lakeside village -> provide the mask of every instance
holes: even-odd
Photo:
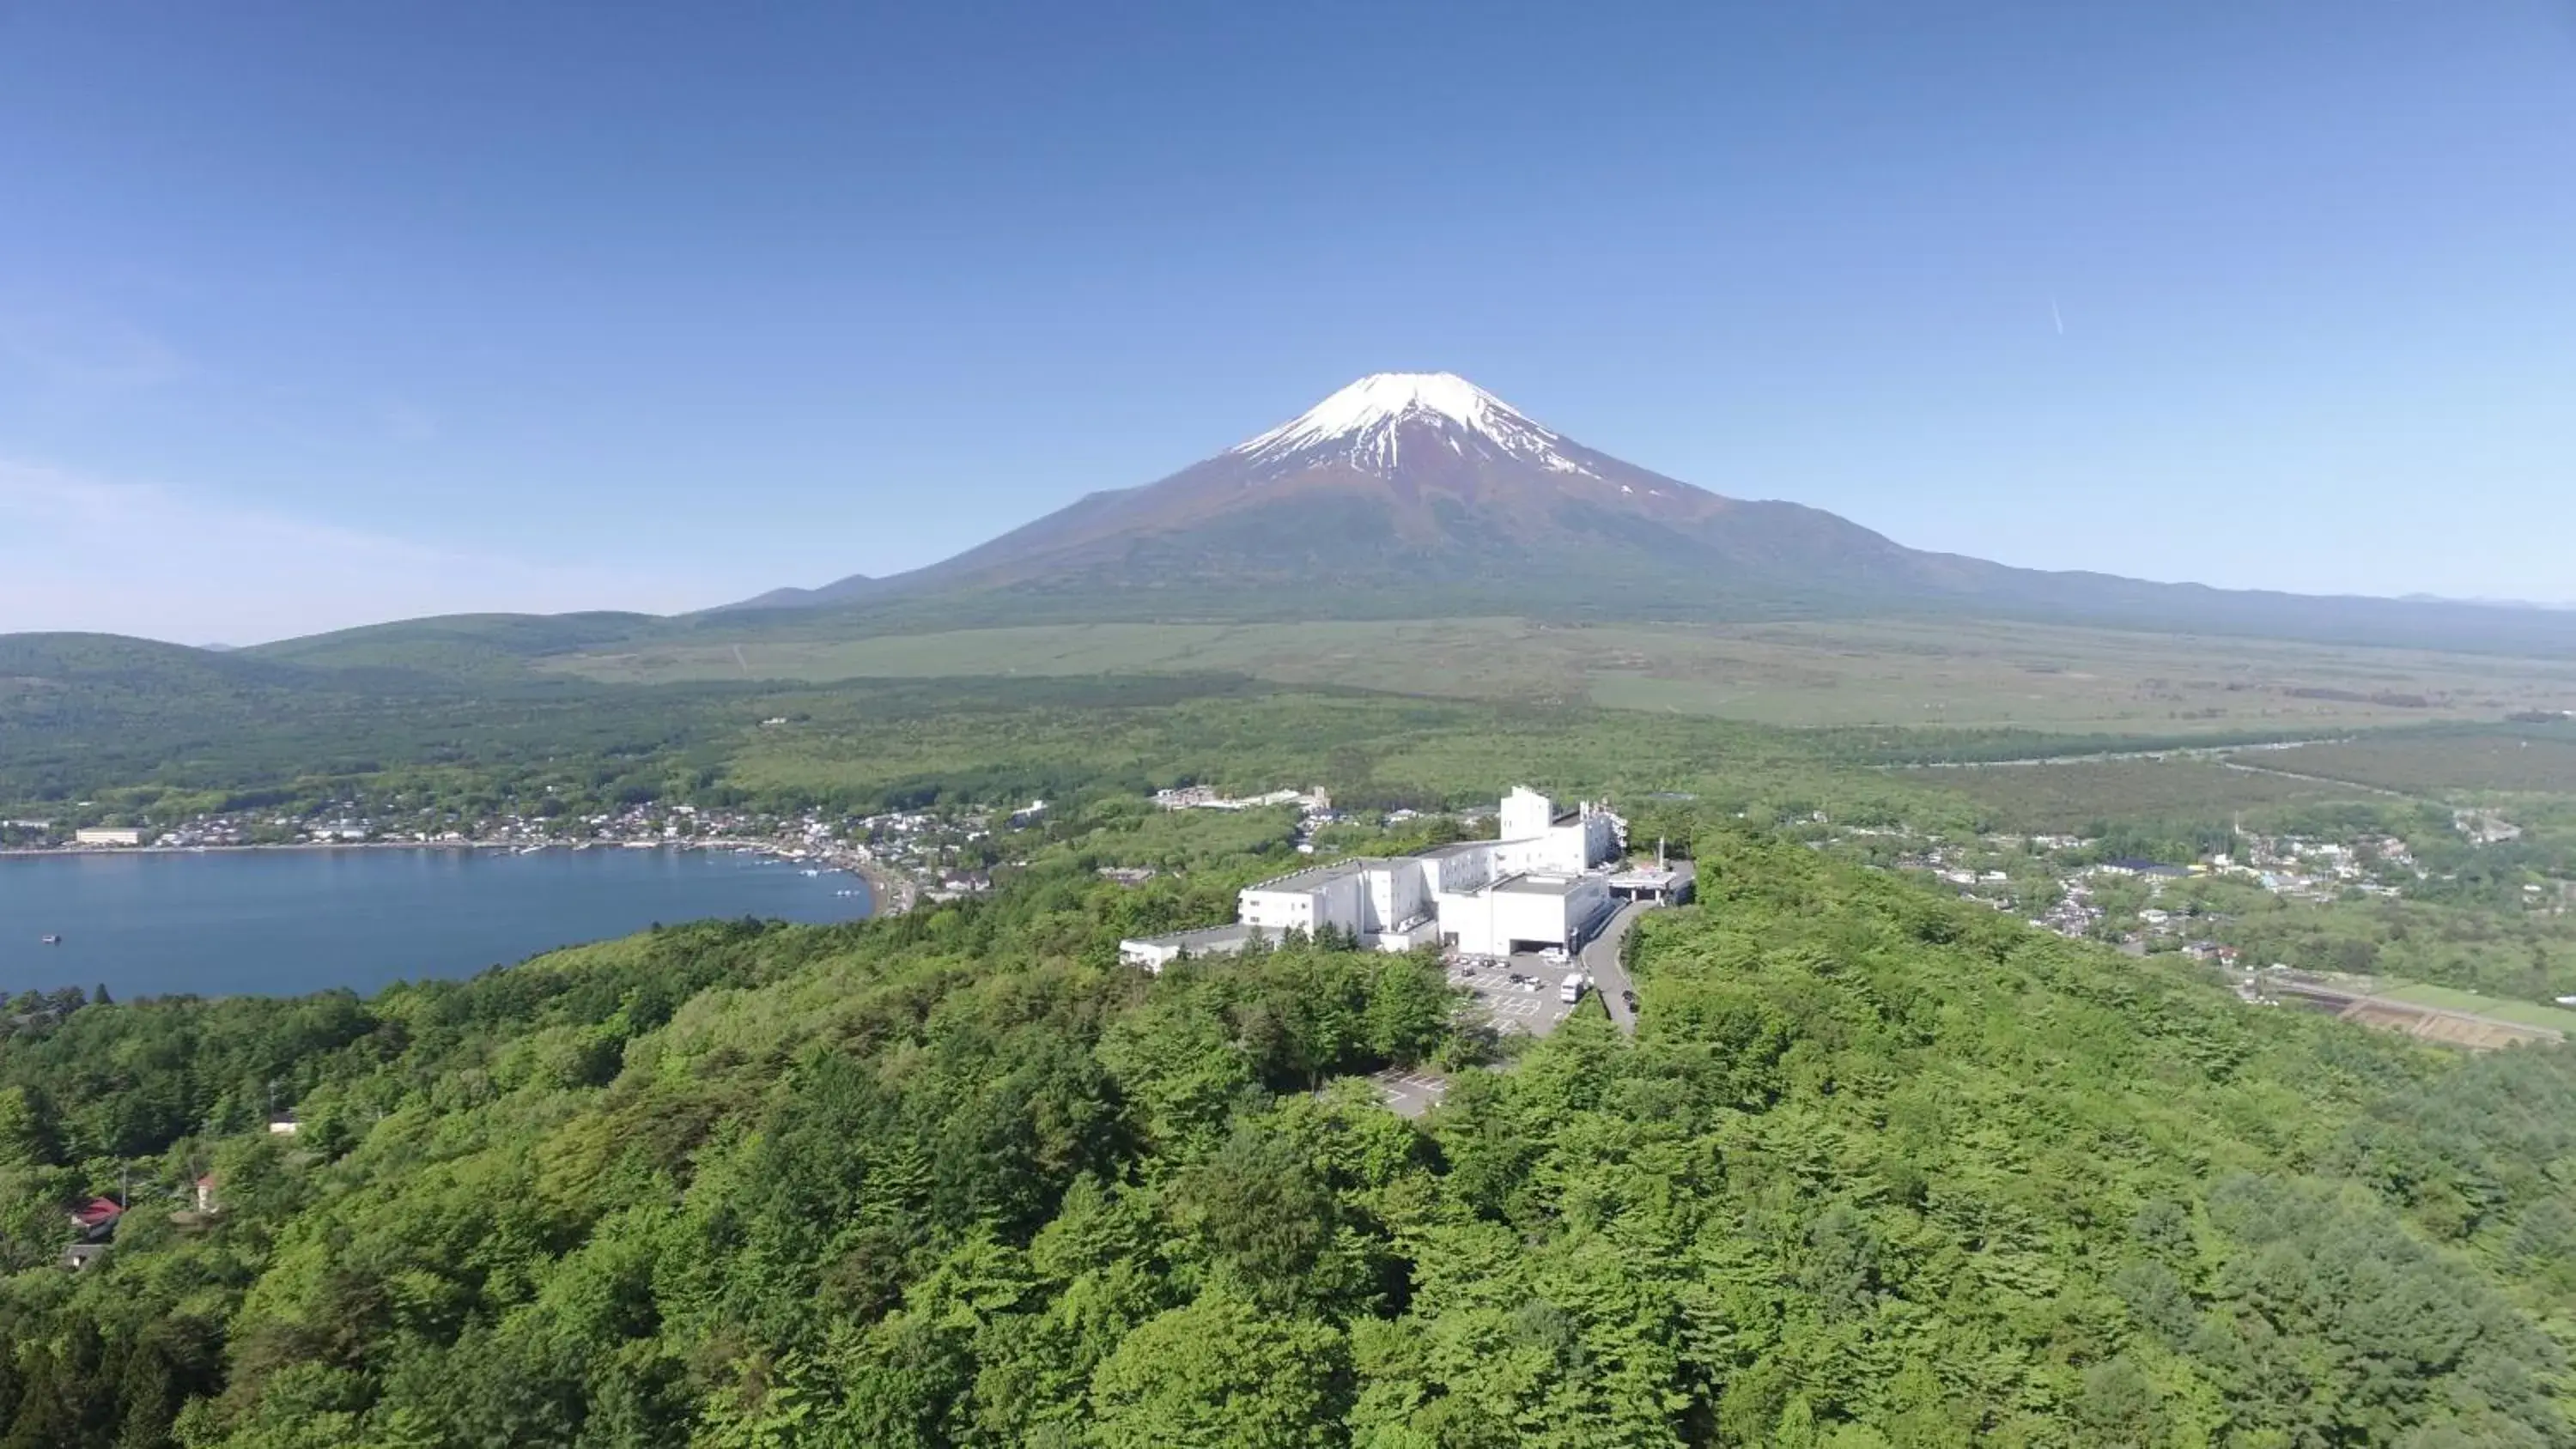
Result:
[[[677,848],[744,851],[810,870],[854,873],[868,882],[881,914],[988,892],[996,870],[1018,866],[1008,838],[1046,822],[1046,801],[1011,807],[946,807],[838,817],[815,811],[785,814],[652,801],[587,816],[503,813],[479,819],[401,810],[399,800],[377,805],[352,796],[298,818],[264,809],[201,815],[166,825],[65,825],[49,819],[0,817],[0,851],[16,854],[290,848],[452,848],[530,852],[550,849]],[[2206,911],[2194,891],[2168,899],[2168,887],[2203,881],[2229,881],[2289,900],[2320,904],[2353,897],[2399,898],[2430,878],[2403,839],[2365,830],[2340,839],[2238,832],[2230,850],[2184,863],[2116,857],[2098,841],[2073,835],[1995,833],[1951,838],[1902,825],[1839,826],[1818,814],[1783,825],[1815,847],[1847,854],[1877,867],[1931,875],[1967,898],[2066,937],[2098,940],[2135,952],[2176,951],[2219,964],[2234,964],[2236,949],[2212,938],[2226,917]],[[1229,797],[1205,785],[1156,790],[1150,801],[1166,811],[1293,809],[1288,842],[1299,855],[1314,856],[1318,830],[1349,819],[1320,787]],[[2461,810],[2453,825],[2472,846],[2517,840],[2521,828],[2491,810]],[[2527,908],[2563,914],[2576,907],[2576,882],[2548,881],[2523,885]],[[1441,813],[1472,831],[1497,813],[1490,807],[1453,812],[1369,811],[1368,821],[1390,828]],[[1104,868],[1102,874],[1137,885],[1153,870]]]
[[[432,821],[369,810],[349,799],[335,812],[300,818],[259,811],[200,815],[170,826],[65,826],[40,818],[0,818],[0,849],[17,854],[344,848],[468,849],[526,853],[555,849],[666,848],[734,851],[763,856],[815,873],[844,871],[868,881],[878,914],[896,914],[921,901],[947,901],[988,891],[994,866],[1009,864],[1000,834],[1028,828],[1045,817],[1045,802],[1001,811],[903,811],[837,819],[816,811],[791,815],[650,802],[580,818],[506,814],[471,821],[449,814]]]
[[[483,818],[382,807],[352,796],[301,817],[260,810],[202,814],[167,825],[71,825],[49,818],[0,817],[0,852],[17,853],[369,846],[504,849],[651,847],[737,849],[871,875],[936,902],[990,890],[992,867],[1009,864],[997,836],[1042,823],[1049,806],[942,808],[834,818],[816,810],[793,815],[650,801],[587,817],[509,812]],[[2177,920],[2152,908],[2133,919],[2117,917],[2096,897],[2105,881],[2144,886],[2152,894],[2173,879],[2232,878],[2294,900],[2325,902],[2350,893],[2395,897],[2427,876],[2402,839],[2367,831],[2337,840],[2238,833],[2238,849],[2183,864],[2108,857],[2097,840],[2071,835],[1993,833],[1957,840],[1899,825],[1840,827],[1819,813],[1786,826],[1818,846],[1841,848],[1881,867],[1929,873],[1997,910],[2018,910],[2035,925],[2064,935],[2123,942],[2175,934]],[[1293,806],[1292,844],[1301,855],[1314,855],[1316,831],[1346,819],[1322,788],[1285,789],[1231,798],[1204,784],[1158,790],[1149,798],[1160,809],[1240,812]],[[2455,811],[2454,827],[2474,846],[2519,839],[2521,828],[2489,809]],[[2534,904],[2562,910],[2576,892],[2533,885]],[[1370,816],[1389,828],[1443,813],[1398,809]],[[1491,809],[1468,808],[1448,815],[1470,830],[1494,815]]]
[[[1007,836],[1043,824],[1050,807],[1042,799],[1014,808],[953,807],[837,817],[813,810],[793,815],[650,801],[607,813],[578,816],[507,812],[476,819],[449,812],[404,812],[398,799],[382,807],[352,796],[301,817],[260,810],[199,814],[177,823],[76,825],[49,818],[0,816],[0,854],[191,852],[237,849],[450,848],[528,853],[547,849],[670,848],[743,851],[818,871],[848,872],[869,881],[879,915],[980,894],[993,888],[993,870],[1023,865],[1005,847]],[[1315,831],[1343,820],[1324,791],[1285,789],[1237,799],[1202,785],[1159,790],[1150,798],[1161,809],[1238,811],[1295,806],[1291,843],[1298,854],[1313,855]],[[1105,869],[1102,874],[1137,885],[1154,871]],[[1418,818],[1419,812],[1400,808],[1381,817],[1387,827]]]
[[[452,812],[404,812],[400,800],[378,803],[347,796],[302,817],[261,810],[201,814],[167,825],[68,825],[47,819],[0,816],[0,851],[15,854],[100,854],[271,849],[429,848],[531,853],[551,849],[666,848],[740,851],[763,855],[814,873],[837,870],[862,876],[872,888],[879,915],[980,894],[993,889],[994,873],[1022,866],[1009,837],[1044,825],[1050,809],[1042,799],[1014,808],[947,807],[837,818],[819,811],[781,814],[652,801],[587,816],[505,813],[469,819]],[[1286,843],[1299,855],[1315,856],[1319,830],[1350,820],[1321,789],[1287,789],[1233,798],[1205,785],[1156,790],[1150,803],[1166,811],[1293,810]],[[1365,813],[1370,823],[1393,829],[1437,813],[1402,808]],[[1154,876],[1152,868],[1102,867],[1101,875],[1133,886]],[[1587,809],[1579,813],[1597,836],[1616,818]],[[1554,810],[1542,797],[1515,792],[1520,810]],[[1496,812],[1470,809],[1451,817],[1470,829]],[[1599,866],[1603,843],[1596,839],[1575,873]]]

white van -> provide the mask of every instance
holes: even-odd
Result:
[[[1573,1004],[1579,1001],[1586,984],[1584,975],[1579,972],[1566,974],[1561,984],[1560,993],[1560,1000],[1566,1004]]]

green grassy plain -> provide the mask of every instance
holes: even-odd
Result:
[[[2576,703],[2576,663],[1975,621],[1826,621],[1727,625],[1563,624],[1491,617],[1378,621],[1062,624],[824,640],[711,642],[600,649],[550,658],[542,667],[612,684],[759,679],[821,683],[847,679],[1223,671],[1289,684],[1325,684],[1424,696],[1594,705],[1781,725],[2012,726],[2075,733],[2296,733],[2475,718]]]
[[[2039,763],[2022,765],[1916,769],[1899,772],[1908,783],[1964,795],[1991,811],[1993,823],[2005,830],[2088,833],[2106,822],[2198,820],[2224,821],[2234,812],[2379,798],[2350,787],[2231,769],[2212,759],[2163,758]]]
[[[1921,777],[1865,769],[1826,750],[1827,740],[1700,717],[1638,715],[1587,708],[1353,694],[1264,691],[1122,705],[988,702],[973,710],[894,713],[872,708],[865,696],[805,696],[787,724],[744,728],[728,751],[724,783],[758,798],[868,801],[929,793],[984,800],[1056,796],[1109,780],[1137,790],[1188,778],[1243,792],[1321,783],[1343,795],[1392,803],[1462,803],[1491,797],[1503,781],[1538,781],[1561,795],[1602,794],[1638,804],[1660,794],[1686,795],[1706,807],[1780,814],[1830,808],[1839,817],[1965,819],[1971,807]]]
[[[2576,731],[2567,726],[2527,726],[2468,733],[2393,734],[2248,755],[2247,763],[2362,784],[2406,794],[2432,796],[2459,792],[2576,795]]]

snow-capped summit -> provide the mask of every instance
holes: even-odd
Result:
[[[1644,469],[1552,430],[1463,378],[1449,373],[1378,373],[1347,385],[1285,424],[1141,487],[1099,492],[949,559],[892,580],[856,580],[808,595],[765,597],[764,606],[888,599],[945,590],[1106,591],[1152,618],[1270,589],[1304,606],[1319,593],[1380,613],[1435,596],[1509,614],[1537,598],[1807,596],[1840,579],[1857,593],[1948,564],[1924,562],[1868,530],[1797,505],[1741,502]]]
[[[1294,419],[1229,450],[1254,464],[1263,477],[1275,476],[1326,463],[1341,463],[1372,473],[1390,476],[1398,466],[1409,434],[1417,447],[1445,447],[1453,454],[1499,455],[1536,463],[1553,471],[1590,475],[1595,471],[1573,455],[1563,438],[1467,380],[1451,373],[1378,373],[1348,385]]]
[[[1854,522],[1797,503],[1726,496],[1639,466],[1547,428],[1465,380],[1447,373],[1385,373],[1359,379],[1280,427],[1147,484],[1096,492],[944,561],[900,575],[763,596],[759,606],[880,605],[902,620],[952,619],[956,628],[1072,620],[1419,619],[1477,615],[1612,620],[1858,618],[1920,610],[1927,619],[2022,618],[2168,633],[2177,629],[2343,643],[2368,640],[2451,648],[2447,641],[2516,639],[2534,657],[2576,654],[2576,632],[2550,611],[2241,593],[2079,574],[2051,574],[1907,548]],[[1297,645],[1298,669],[1328,669],[1338,650],[1319,639],[1313,654]],[[1521,681],[1553,692],[1562,681],[1551,675]]]

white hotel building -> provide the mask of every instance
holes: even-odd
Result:
[[[1356,857],[1320,864],[1246,888],[1239,895],[1236,925],[1121,941],[1121,960],[1155,971],[1184,953],[1202,955],[1239,951],[1256,931],[1274,941],[1292,929],[1311,934],[1326,925],[1356,937],[1363,947],[1396,952],[1432,942],[1471,955],[1499,956],[1551,946],[1576,947],[1612,908],[1610,877],[1600,869],[1625,853],[1625,821],[1589,801],[1560,815],[1547,797],[1519,787],[1501,801],[1498,839],[1451,844],[1403,857]]]

